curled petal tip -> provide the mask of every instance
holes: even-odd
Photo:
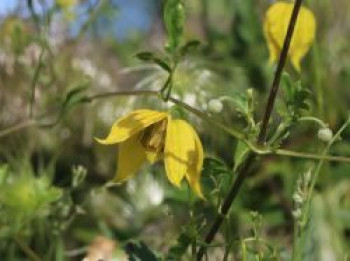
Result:
[[[101,139],[101,138],[94,137],[94,140],[99,143],[102,144],[106,144],[105,141],[105,139]]]

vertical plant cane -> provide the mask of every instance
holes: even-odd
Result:
[[[299,12],[301,6],[302,0],[295,0],[294,6],[284,41],[276,71],[274,77],[271,89],[270,90],[261,128],[257,141],[258,145],[264,145],[266,138],[267,133],[268,125],[273,109],[277,93],[279,88],[281,76],[287,59],[289,49]],[[236,178],[234,181],[228,194],[224,200],[224,202],[220,209],[219,213],[216,218],[211,227],[204,240],[205,244],[209,245],[213,240],[221,225],[230,208],[247,176],[247,173],[255,158],[255,155],[251,154],[247,157],[245,162],[239,170]],[[201,246],[198,251],[197,256],[197,261],[202,260],[204,254],[207,246]]]

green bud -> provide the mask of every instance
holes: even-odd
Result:
[[[166,47],[168,48],[170,52],[174,52],[179,46],[181,42],[183,35],[185,19],[185,15],[184,6],[181,1],[182,0],[167,0],[165,4],[164,11],[164,21],[168,36],[168,42]]]
[[[297,220],[300,219],[300,218],[302,214],[302,212],[300,208],[299,208],[297,209],[296,209],[293,211],[292,212],[293,217]]]
[[[295,192],[293,195],[293,200],[295,203],[300,205],[301,204],[302,204],[304,199],[303,198],[301,194],[300,196],[300,193]]]
[[[331,129],[327,128],[322,128],[318,131],[318,135],[317,133],[319,139],[325,142],[329,142],[332,138],[333,137],[333,133]]]
[[[222,102],[218,99],[212,99],[214,100],[210,100],[208,104],[208,110],[213,113],[219,113],[223,110],[223,106]]]

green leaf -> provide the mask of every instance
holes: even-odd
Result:
[[[234,156],[234,171],[236,171],[239,166],[243,163],[249,153],[250,149],[249,148],[243,141],[239,140],[237,144],[237,145]]]
[[[84,93],[89,87],[89,83],[87,82],[83,82],[76,87],[72,89],[67,93],[65,98],[62,104],[61,114],[63,114],[67,112],[73,108],[77,105],[81,103],[85,103],[90,101],[84,94]]]
[[[0,166],[0,185],[2,185],[4,183],[8,176],[9,172],[9,168],[7,164],[3,164],[1,165]]]
[[[284,72],[282,75],[281,80],[281,86],[284,90],[287,102],[289,100],[290,100],[294,99],[293,98],[294,93],[293,86],[294,85],[291,78],[288,73]]]
[[[181,258],[186,252],[188,248],[191,243],[191,238],[186,232],[182,232],[179,237],[176,244],[169,249],[167,257],[164,259],[167,261],[172,261],[181,260]]]
[[[287,73],[283,73],[281,81],[281,86],[284,90],[285,96],[286,113],[290,118],[294,120],[301,116],[302,110],[309,110],[310,107],[308,103],[311,93],[309,90],[303,87],[300,81],[296,81],[295,83]]]
[[[180,50],[180,55],[183,56],[187,55],[187,54],[196,49],[201,45],[200,41],[196,40],[193,40],[189,41],[182,46]]]
[[[172,53],[174,53],[181,43],[183,35],[184,26],[185,20],[185,14],[184,7],[181,0],[167,0],[165,4],[164,11],[164,21],[168,36],[168,40],[167,49]]]
[[[140,241],[135,241],[133,242],[129,242],[125,247],[126,252],[130,261],[160,261],[161,259],[150,249],[148,247],[144,242]]]
[[[151,52],[139,52],[141,53],[137,53],[136,56],[137,58],[143,61],[152,62],[156,64],[162,68],[170,73],[171,72],[171,68],[166,61],[165,61],[159,57],[155,54]]]
[[[248,100],[246,95],[241,93],[242,92],[236,92],[229,98],[226,99],[230,101],[235,105],[235,109],[242,114],[246,116],[249,114],[249,107]]]
[[[231,173],[231,172],[227,167],[226,165],[222,160],[210,157],[206,157],[204,160],[203,169],[203,176],[207,176],[214,175],[220,173]]]
[[[215,158],[207,157],[204,160],[202,176],[203,178],[203,186],[207,191],[206,195],[211,194],[215,191],[221,195],[225,195],[230,186],[231,180],[233,176],[233,172],[229,169],[223,161]]]

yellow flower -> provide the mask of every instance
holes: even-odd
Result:
[[[67,21],[71,21],[75,19],[75,14],[73,9],[77,4],[77,0],[56,0],[56,4],[63,10],[64,17]]]
[[[267,11],[264,23],[264,34],[267,41],[270,54],[270,63],[271,63],[277,60],[281,51],[294,5],[293,3],[283,2],[276,2]],[[315,19],[313,13],[305,7],[301,7],[297,20],[289,51],[289,56],[293,65],[297,71],[300,71],[300,61],[305,56],[314,40],[315,37],[316,25]]]
[[[77,4],[77,0],[56,0],[57,5],[64,9],[68,9],[73,7]]]
[[[131,178],[144,162],[148,161],[152,163],[159,159],[164,159],[166,173],[170,182],[178,187],[185,176],[191,187],[197,195],[203,198],[200,185],[200,176],[203,163],[203,148],[199,138],[196,132],[185,120],[173,119],[169,113],[143,109],[134,111],[118,120],[113,125],[109,134],[105,139],[96,139],[99,143],[107,145],[114,144],[119,144],[118,163],[118,169],[114,181],[119,183]]]

